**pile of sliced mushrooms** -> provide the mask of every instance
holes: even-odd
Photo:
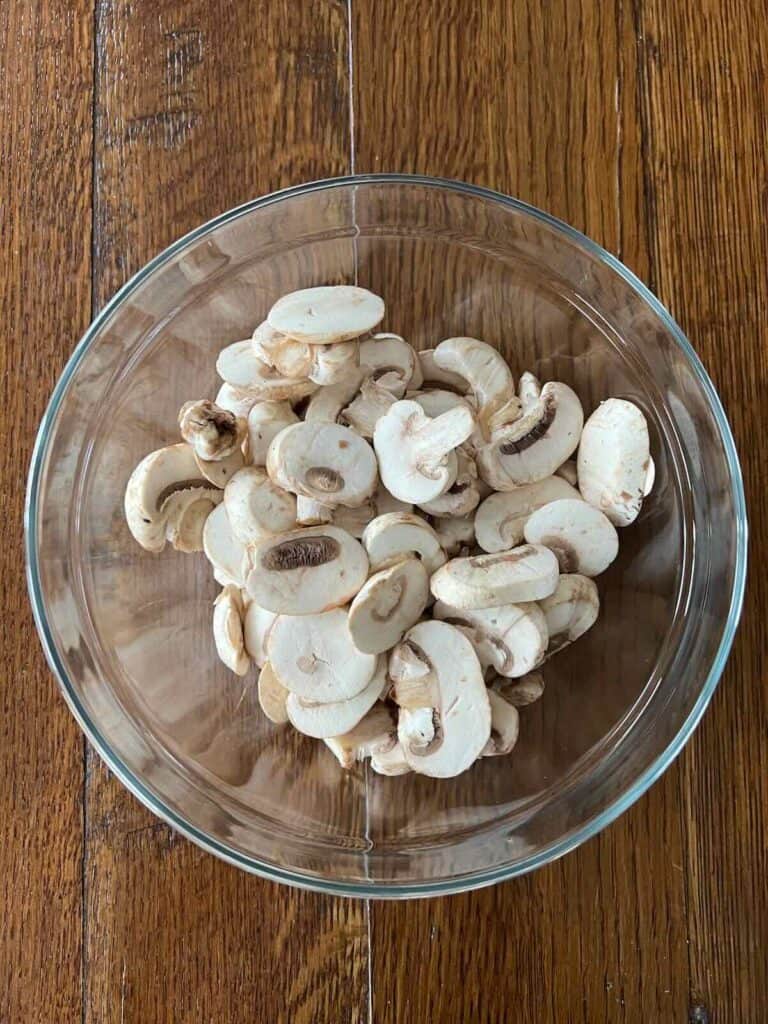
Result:
[[[386,314],[383,299],[357,286],[327,286],[296,291],[279,299],[251,337],[221,350],[215,367],[223,382],[215,400],[188,401],[179,413],[181,441],[147,455],[132,473],[124,498],[127,523],[140,546],[157,553],[168,543],[182,552],[204,551],[222,588],[213,608],[213,635],[219,658],[239,677],[258,668],[258,696],[266,718],[324,741],[345,769],[366,757],[381,775],[415,772],[434,777],[456,777],[481,757],[510,753],[518,739],[519,708],[541,697],[544,687],[541,664],[584,634],[597,620],[600,598],[594,581],[618,556],[618,528],[633,523],[654,481],[644,414],[630,401],[609,398],[585,420],[580,399],[565,382],[541,383],[528,371],[516,383],[500,352],[475,337],[454,337],[418,353],[399,335],[375,332]]]

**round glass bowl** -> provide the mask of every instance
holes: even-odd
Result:
[[[31,466],[26,524],[29,586],[44,649],[73,713],[114,773],[153,811],[212,853],[264,876],[320,890],[367,896],[427,895],[476,887],[525,872],[556,858],[597,832],[641,795],[679,752],[713,693],[733,639],[745,580],[746,520],[740,469],[729,428],[714,389],[687,340],[660,304],[628,270],[588,239],[538,210],[499,194],[459,183],[404,176],[368,176],[313,183],[253,201],[210,222],[167,249],[129,282],[95,320],[69,362],[43,419]],[[356,281],[384,297],[388,311],[383,328],[403,335],[419,349],[453,335],[474,335],[503,350],[513,369],[572,384],[589,413],[606,396],[627,397],[643,408],[649,422],[657,481],[637,523],[621,532],[620,557],[598,581],[603,611],[594,629],[546,665],[544,699],[522,711],[520,740],[512,756],[482,760],[459,779],[379,778],[364,764],[345,774],[323,744],[269,724],[258,708],[254,673],[240,680],[216,659],[211,630],[212,603],[218,589],[203,555],[149,554],[135,544],[123,520],[123,492],[132,469],[146,452],[177,440],[177,411],[185,400],[216,395],[215,355],[226,344],[249,336],[277,297],[302,286]]]

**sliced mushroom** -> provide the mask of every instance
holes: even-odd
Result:
[[[247,607],[244,620],[244,640],[246,649],[254,662],[259,668],[264,669],[268,659],[266,646],[269,633],[277,618],[277,613],[264,609],[254,601],[250,600]]]
[[[487,691],[491,710],[491,728],[490,737],[481,753],[482,757],[505,755],[511,752],[517,742],[519,734],[519,713],[516,706],[510,702],[499,692],[490,689]]]
[[[237,417],[247,417],[252,407],[257,400],[256,396],[246,391],[238,389],[227,383],[223,383],[216,396],[215,403],[218,407],[230,412]]]
[[[459,394],[466,395],[470,390],[469,382],[458,374],[438,366],[435,360],[435,349],[425,349],[417,353],[423,382],[418,386],[424,389],[428,389],[435,386],[454,391]]]
[[[247,589],[252,598],[262,607],[275,612],[297,616],[317,613],[343,605],[354,596],[366,580],[368,573],[368,559],[362,545],[342,529],[330,525],[300,530],[270,538],[250,549],[252,568],[247,577]]]
[[[649,456],[649,460],[648,469],[644,483],[643,490],[643,497],[647,497],[653,489],[655,483],[656,471],[655,463],[652,457]]]
[[[370,758],[371,769],[378,774],[386,776],[398,776],[412,772],[412,768],[407,761],[402,746],[398,740],[391,748],[372,752]]]
[[[288,723],[287,702],[289,692],[278,680],[269,662],[267,660],[261,669],[258,680],[258,697],[261,708],[266,717],[275,724],[281,725]]]
[[[544,679],[540,671],[533,671],[517,679],[513,680],[502,676],[496,676],[489,684],[489,689],[501,694],[508,703],[517,707],[526,706],[540,699],[543,694],[545,686]]]
[[[469,641],[454,627],[439,621],[426,621],[413,626],[399,646],[411,649],[427,669],[426,674],[413,678],[412,672],[402,670],[408,663],[400,657],[391,657],[389,671],[394,684],[393,696],[400,709],[398,735],[406,760],[416,772],[434,777],[453,777],[467,769],[479,756],[490,736],[491,716],[489,700],[478,659]]]
[[[479,503],[480,497],[477,485],[477,470],[474,460],[464,450],[457,450],[457,474],[454,483],[441,495],[431,501],[420,503],[420,508],[429,515],[437,518],[448,517],[466,516],[473,512]]]
[[[214,508],[221,502],[223,494],[220,489],[196,487],[174,492],[165,501],[162,511],[166,516],[166,540],[177,550],[189,553],[203,550],[203,532],[205,521]]]
[[[334,521],[334,508],[321,502],[299,494],[296,498],[296,523],[301,526],[313,526],[322,525]],[[340,521],[337,525],[345,529],[348,528]],[[348,532],[355,536],[354,532],[350,530]],[[355,510],[347,510],[354,512]]]
[[[174,492],[196,488],[209,488],[206,479],[201,476],[192,448],[184,442],[160,449],[149,454],[135,468],[127,484],[124,501],[124,507],[127,524],[136,541],[147,550],[159,553],[165,545],[168,514],[167,500]]]
[[[327,386],[336,384],[348,379],[349,375],[357,372],[359,364],[359,351],[360,347],[357,341],[348,341],[324,346],[315,345],[310,347],[313,353],[312,364],[307,374],[310,379],[321,385]]]
[[[470,410],[462,408],[453,409],[434,419],[427,417],[417,402],[401,401],[395,403],[377,423],[374,435],[374,443],[382,481],[391,494],[403,501],[414,503],[428,502],[444,493],[456,479],[457,461],[455,451],[471,434],[476,424]]]
[[[434,354],[435,363],[444,370],[458,374],[468,382],[477,404],[477,423],[486,441],[490,438],[491,426],[501,426],[519,416],[519,402],[515,393],[513,377],[506,361],[500,352],[484,342],[471,337],[456,337],[447,339],[438,345]]]
[[[328,422],[333,423],[338,420],[345,406],[352,400],[359,390],[362,378],[359,370],[350,374],[348,378],[336,384],[322,387],[310,397],[304,416],[305,422]]]
[[[493,433],[490,443],[481,448],[478,453],[478,469],[486,481],[497,490],[508,491],[524,484],[542,480],[552,475],[573,453],[578,445],[583,421],[583,411],[577,395],[569,386],[560,382],[548,382],[542,389],[540,398],[517,420]]]
[[[649,435],[645,417],[639,408],[631,402],[620,399],[608,399],[595,410],[584,425],[578,456],[578,477],[580,490],[586,501],[603,512],[615,526],[627,526],[637,518],[643,501],[650,467]]]
[[[373,498],[376,515],[383,515],[389,513],[399,513],[412,512],[412,504],[404,502],[392,495],[380,480]]]
[[[268,476],[265,470],[257,467],[244,467],[229,480],[224,491],[224,503],[231,528],[237,538],[244,544],[256,543],[271,535],[292,530],[296,525],[296,500],[294,496],[276,485]]]
[[[365,717],[351,730],[343,735],[323,740],[345,770],[351,769],[355,763],[369,757],[378,761],[393,751],[397,744],[397,728],[393,714],[389,708],[380,704],[375,704]]]
[[[362,537],[362,542],[369,558],[371,569],[375,571],[395,564],[412,554],[418,555],[423,561],[427,571],[430,575],[445,562],[446,557],[436,533],[428,523],[416,514],[394,512],[378,516],[367,525]]]
[[[225,505],[222,503],[215,508],[206,519],[203,531],[203,549],[208,559],[220,575],[216,577],[221,581],[243,587],[247,563],[246,548],[234,533],[228,518]]]
[[[197,466],[201,475],[216,487],[223,489],[234,474],[245,466],[245,458],[241,449],[237,449],[220,459],[210,460],[203,459],[197,452],[194,453]]]
[[[256,400],[275,401],[296,401],[314,392],[319,385],[308,379],[296,379],[282,376],[275,368],[262,362],[256,357],[250,339],[227,346],[220,352],[216,365],[217,372],[224,381],[237,389],[248,391]]]
[[[182,407],[179,414],[179,424],[181,435],[193,448],[200,458],[206,460],[219,460],[241,449],[246,433],[246,421],[208,400],[187,401]]]
[[[268,323],[274,329],[293,338],[316,344],[328,344],[355,338],[374,329],[383,318],[385,309],[383,300],[366,289],[344,285],[340,286],[324,286],[304,289],[283,296],[273,305],[268,315]]]
[[[255,329],[251,341],[254,354],[259,361],[273,368],[282,376],[288,378],[307,378],[313,365],[313,357],[312,348],[305,342],[288,337],[272,329],[268,323],[264,322]]]
[[[512,491],[493,493],[481,503],[475,515],[475,532],[479,546],[489,553],[496,553],[517,546],[523,541],[525,524],[532,513],[552,501],[569,498],[578,500],[581,496],[572,486],[558,476],[552,476],[538,482],[521,486]]]
[[[269,634],[267,648],[270,663],[279,681],[292,693],[316,703],[330,703],[347,700],[360,693],[373,678],[377,663],[376,655],[359,651],[354,644],[349,630],[346,609],[335,608],[322,613],[296,616],[279,615]]]
[[[385,387],[396,399],[401,399],[410,385],[416,371],[417,360],[415,351],[403,338],[395,334],[380,333],[360,343],[360,365],[365,375],[374,381],[384,378],[386,382]]]
[[[555,472],[555,476],[561,478],[570,484],[575,489],[578,485],[578,478],[577,465],[575,459],[568,459]]]
[[[391,391],[378,382],[369,378],[363,381],[359,393],[354,399],[343,411],[342,415],[345,421],[363,437],[369,439],[373,438],[376,425],[381,417],[385,415],[396,400]]]
[[[475,544],[475,532],[474,519],[471,515],[466,517],[447,517],[435,519],[432,524],[434,530],[445,552],[450,556],[456,556],[464,549],[470,549]]]
[[[511,678],[521,677],[531,671],[542,662],[547,651],[549,636],[545,615],[536,603],[528,602],[481,609],[459,609],[439,600],[433,607],[434,617],[457,626],[467,626],[472,628],[471,640],[481,662],[485,666],[492,666],[500,675]]]
[[[458,407],[466,408],[474,414],[474,408],[469,398],[444,389],[435,389],[433,390],[408,392],[406,398],[419,404],[428,417],[435,418],[445,412]]]
[[[286,427],[299,422],[299,418],[293,411],[288,401],[261,401],[254,403],[247,417],[250,462],[257,467],[266,465],[267,452],[274,437]]]
[[[267,459],[267,470],[274,481],[283,488],[331,506],[343,505],[353,507],[361,504],[373,494],[377,480],[376,458],[370,445],[348,427],[330,423],[298,423],[282,431],[272,442]]]
[[[557,558],[547,547],[530,543],[505,552],[454,559],[435,572],[430,581],[431,590],[436,599],[459,609],[482,609],[539,600],[551,594],[556,587],[559,571]]]
[[[429,577],[423,563],[416,558],[408,558],[398,564],[374,573],[362,587],[351,603],[349,611],[349,630],[356,647],[362,651],[375,654],[384,652],[399,642],[405,632],[418,621],[429,600]]]
[[[554,593],[541,601],[540,607],[546,619],[549,635],[548,655],[552,655],[572,643],[584,634],[597,620],[600,605],[597,587],[591,578],[580,574],[562,574]]]
[[[550,503],[535,511],[526,522],[524,532],[526,540],[529,544],[543,545],[557,556],[561,572],[566,574],[577,573],[592,577],[600,574],[613,562],[618,553],[618,536],[612,523],[600,510],[581,500],[561,499]]]
[[[532,372],[526,371],[521,374],[518,384],[518,395],[524,412],[526,412],[534,406],[541,396],[541,384],[538,378]]]
[[[232,585],[226,585],[214,602],[213,627],[214,641],[219,658],[231,671],[241,676],[246,674],[250,666],[250,658],[245,648],[243,634],[243,621],[244,609],[239,587]]]
[[[328,703],[321,703],[307,699],[289,691],[286,704],[286,708],[289,719],[294,727],[303,734],[315,738],[330,738],[345,734],[355,727],[373,707],[388,683],[386,672],[387,662],[385,658],[379,658],[376,663],[376,668],[370,682],[357,694],[347,699]]]

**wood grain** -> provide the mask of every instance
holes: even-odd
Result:
[[[0,454],[0,509],[7,538],[0,551],[0,596],[2,600],[2,711],[0,723],[0,897],[4,909],[0,951],[0,1020],[35,1022],[81,1020],[83,822],[82,817],[82,739],[46,665],[35,631],[25,588],[21,537],[25,476],[38,423],[52,387],[73,344],[90,319],[92,10],[86,2],[72,2],[59,12],[47,3],[12,2],[0,4],[0,308],[3,312],[3,341],[0,347],[0,385],[3,409]]]
[[[336,4],[257,3],[101,0],[97,5],[96,186],[94,276],[97,308],[132,273],[169,242],[219,212],[277,187],[349,170],[346,8]],[[155,820],[107,772],[95,756],[90,756],[87,791],[85,1020],[96,1022],[250,1022],[257,1020],[310,1024],[320,1020],[361,1021],[367,1016],[367,929],[364,905],[301,893],[250,877],[206,855]]]

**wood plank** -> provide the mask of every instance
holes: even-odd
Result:
[[[283,1],[266,3],[100,0],[97,6],[97,102],[95,292],[98,305],[149,258],[183,232],[237,203],[285,185],[349,170],[346,6],[334,3],[310,6]],[[269,1021],[309,1024],[319,1020],[361,1021],[367,1017],[367,927],[364,904],[304,894],[250,877],[206,855],[155,820],[111,778],[96,757],[91,754],[87,792],[87,932],[86,1019],[100,1024],[147,1021]]]
[[[768,161],[766,68],[768,64],[768,28],[763,4],[667,4],[650,0],[642,4],[641,32],[646,81],[649,175],[654,182],[655,232],[654,258],[658,290],[693,342],[718,387],[735,432],[744,471],[750,517],[751,574],[745,610],[735,649],[712,705],[682,759],[692,996],[693,1019],[743,1024],[764,1021],[768,1002],[768,905],[766,835],[768,816],[768,699],[763,676],[768,643],[765,610],[768,603],[768,583],[758,568],[768,559],[768,518],[764,497],[768,449],[764,427],[768,413],[768,300],[765,168]]]
[[[0,893],[4,914],[0,951],[0,1019],[11,1021],[79,1020],[81,1015],[83,807],[83,741],[45,662],[35,630],[25,587],[21,530],[25,480],[36,430],[54,383],[73,344],[88,322],[90,310],[90,263],[92,8],[87,2],[73,2],[58,11],[50,4],[17,0],[0,5],[0,308],[3,312],[3,342],[0,348],[0,390],[3,410],[0,452],[0,511],[14,538],[0,548],[0,595],[3,609],[0,744]]]
[[[411,5],[398,0],[353,3],[355,150],[358,171],[400,170],[467,179],[514,194],[564,218],[616,252],[644,276],[650,272],[642,163],[641,93],[633,12],[625,4],[549,3],[422,4],[415,32]],[[373,1008],[375,1021],[465,1020],[618,1021],[685,1019],[688,1006],[688,968],[679,775],[674,768],[631,812],[585,847],[534,875],[487,891],[423,903],[372,906]]]

